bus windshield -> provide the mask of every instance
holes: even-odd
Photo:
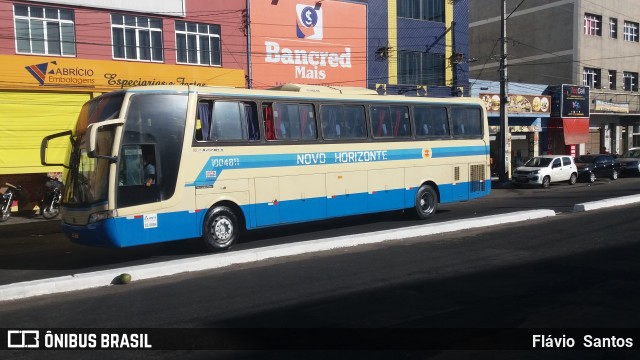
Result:
[[[118,118],[124,97],[124,93],[120,92],[105,96],[101,96],[85,104],[82,109],[78,119],[77,132],[78,136],[73,145],[69,166],[70,168],[67,176],[63,204],[70,207],[80,207],[105,202],[108,198],[108,182],[109,160],[100,158],[90,158],[86,152],[86,144],[89,140],[89,134],[86,130],[87,124]],[[115,133],[115,128],[105,128],[98,131],[96,140],[96,150],[98,155],[111,155]]]

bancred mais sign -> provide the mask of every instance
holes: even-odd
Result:
[[[281,0],[275,1],[251,0],[251,40],[252,82],[254,88],[266,88],[287,83],[316,84],[325,84],[347,86],[366,86],[366,5],[336,1]]]

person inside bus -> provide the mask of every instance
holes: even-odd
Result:
[[[153,184],[155,184],[156,178],[156,169],[155,164],[154,157],[151,151],[144,152],[143,161],[143,170],[145,182],[145,186],[149,187]]]

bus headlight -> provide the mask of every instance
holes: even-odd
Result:
[[[115,210],[105,210],[107,211],[102,211],[91,214],[89,218],[89,223],[91,224],[108,219],[108,218],[112,218],[117,216],[117,211]]]

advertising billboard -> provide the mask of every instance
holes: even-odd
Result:
[[[41,90],[74,91],[90,92],[97,91],[110,91],[134,86],[157,85],[184,85],[245,87],[244,70],[220,68],[159,64],[143,62],[133,62],[98,60],[91,60],[62,57],[43,57],[8,55],[0,55],[0,60],[7,74],[0,79],[0,89]]]
[[[251,32],[251,57],[252,87],[257,88],[267,88],[289,83],[324,85],[355,86],[366,87],[366,4],[335,1],[289,0],[268,1],[262,0],[252,0],[250,4]]]
[[[556,117],[569,117],[576,118],[583,117],[588,118],[589,116],[590,105],[589,96],[589,87],[563,84],[565,85],[551,86],[546,90],[552,95],[552,101],[551,116]]]

